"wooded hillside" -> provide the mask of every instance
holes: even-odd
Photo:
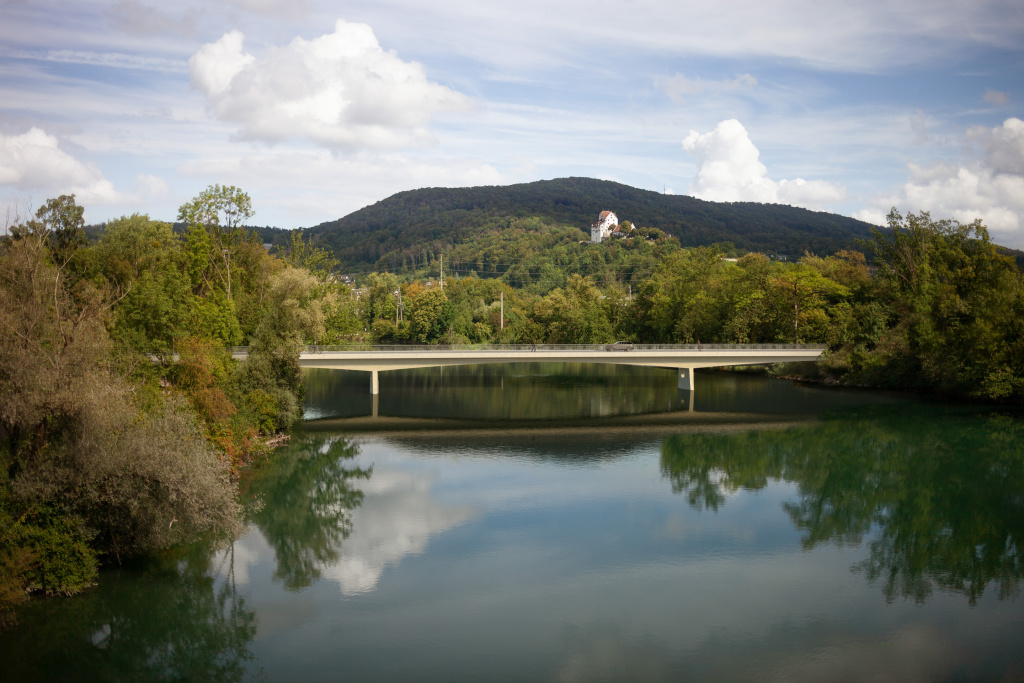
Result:
[[[342,269],[364,270],[369,268],[395,270],[414,260],[423,260],[424,252],[441,253],[458,244],[472,241],[515,218],[537,217],[580,228],[580,239],[589,239],[589,227],[601,210],[608,209],[637,226],[657,228],[677,238],[683,247],[730,242],[739,250],[799,256],[808,251],[821,255],[856,247],[856,240],[870,237],[870,225],[851,218],[782,205],[707,202],[686,195],[666,195],[613,182],[586,178],[564,178],[512,185],[465,188],[431,188],[402,192],[339,219],[315,226],[308,231],[320,245],[331,250],[340,261]]]

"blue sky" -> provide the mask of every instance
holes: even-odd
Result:
[[[293,228],[331,220],[402,190],[424,187],[505,184],[578,174],[711,199],[778,202],[882,221],[890,206],[968,221],[981,217],[999,243],[1024,248],[1024,5],[1018,0],[920,0],[823,3],[811,0],[705,2],[640,0],[490,1],[321,0],[92,1],[0,0],[0,199],[8,223],[31,212],[48,197],[74,191],[92,223],[135,212],[172,220],[179,205],[212,183],[235,184],[253,196],[257,223]]]

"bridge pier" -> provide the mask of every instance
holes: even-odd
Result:
[[[678,392],[679,405],[686,408],[686,412],[695,412],[694,403],[695,392],[681,389]]]
[[[371,374],[370,393],[375,397],[379,395],[379,387],[378,370],[371,370]]]
[[[694,382],[694,368],[688,368],[678,368],[678,390],[693,392],[695,387]]]

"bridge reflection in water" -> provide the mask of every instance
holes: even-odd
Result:
[[[309,369],[306,373],[305,425],[327,420],[346,430],[484,428],[544,428],[556,426],[616,426],[626,429],[736,420],[742,412],[756,420],[818,415],[823,409],[846,409],[860,404],[866,399],[864,392],[795,383],[783,380],[765,382],[762,376],[746,373],[701,371],[699,392],[678,390],[673,371],[656,368],[570,363],[521,363],[416,369],[385,373],[381,378],[381,393],[376,396],[366,393],[364,373]]]

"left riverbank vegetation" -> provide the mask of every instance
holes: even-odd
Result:
[[[267,451],[267,440],[300,418],[303,390],[298,354],[304,344],[610,343],[820,343],[828,349],[817,366],[785,371],[832,383],[916,390],[1013,402],[1024,399],[1024,283],[1015,262],[991,242],[984,226],[891,212],[887,230],[877,230],[863,248],[787,261],[737,250],[728,243],[687,249],[659,230],[607,244],[581,243],[579,229],[521,216],[450,249],[411,253],[400,273],[368,272],[349,285],[332,254],[295,232],[269,249],[246,224],[254,215],[249,197],[236,187],[213,185],[180,208],[176,226],[137,214],[110,221],[91,243],[84,238],[83,210],[71,195],[49,200],[30,219],[12,222],[0,246],[0,523],[0,621],[30,592],[70,595],[93,582],[99,565],[210,533],[228,537],[241,525],[235,478],[243,464]],[[236,344],[249,347],[244,362],[231,357]]]
[[[295,236],[290,248],[273,257],[243,223],[253,215],[249,196],[232,186],[212,186],[181,207],[179,218],[188,228],[176,233],[169,224],[137,214],[111,221],[94,244],[85,240],[82,209],[71,195],[50,199],[29,219],[10,221],[0,246],[0,501],[0,629],[13,618],[13,608],[31,592],[68,596],[94,582],[99,566],[208,534],[229,536],[241,527],[235,480],[239,467],[267,450],[267,440],[301,416],[302,384],[298,358],[303,342],[343,342],[358,325],[347,286],[332,281],[330,257]],[[247,361],[232,359],[230,345],[249,345]]]

